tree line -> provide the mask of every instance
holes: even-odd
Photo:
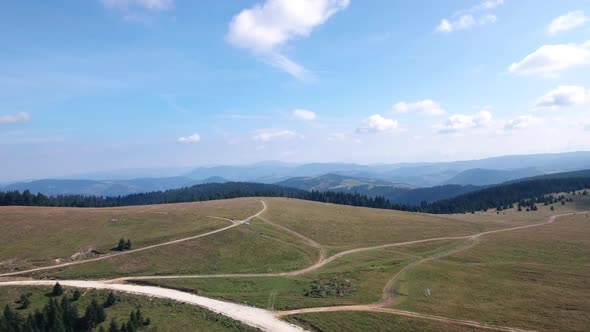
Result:
[[[204,201],[245,197],[287,197],[329,203],[368,207],[396,209],[411,209],[405,205],[393,204],[382,196],[371,197],[357,193],[353,193],[308,191],[268,184],[236,182],[220,183],[203,184],[177,189],[110,197],[75,195],[66,195],[48,196],[40,193],[33,194],[27,190],[22,192],[14,191],[0,192],[0,206],[43,206],[66,207],[110,207],[144,205]]]
[[[460,213],[479,211],[508,206],[524,200],[560,192],[570,192],[590,188],[590,176],[570,178],[544,178],[512,183],[502,184],[431,203],[423,202],[418,206],[393,203],[389,200],[381,196],[369,196],[356,193],[308,191],[268,184],[239,182],[203,184],[177,189],[112,197],[73,195],[47,196],[39,193],[33,194],[26,190],[21,193],[17,191],[0,192],[0,205],[5,206],[15,205],[30,206],[83,207],[108,207],[176,203],[228,199],[242,197],[285,197],[320,202],[354,206],[439,214]]]

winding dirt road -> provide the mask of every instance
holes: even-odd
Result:
[[[264,331],[272,331],[301,332],[305,330],[295,325],[286,322],[278,318],[270,311],[233,303],[212,299],[176,290],[151,286],[144,286],[125,284],[113,284],[96,281],[60,280],[60,285],[79,288],[105,289],[152,297],[171,299],[180,302],[199,306],[242,322],[243,323],[260,329]],[[34,281],[22,281],[6,282],[0,283],[0,287],[21,286],[53,286],[55,281],[38,280]]]
[[[183,238],[162,243],[147,246],[135,249],[105,255],[95,258],[58,264],[14,272],[0,274],[0,277],[5,277],[21,275],[41,271],[77,265],[104,260],[124,255],[127,255],[159,247],[175,244],[192,240],[208,236],[222,232],[238,226],[248,222],[252,219],[258,217],[267,210],[267,206],[264,201],[260,201],[264,207],[257,213],[240,221],[234,221],[230,219],[220,218],[221,219],[232,222],[232,225],[208,232],[190,237]]]
[[[412,318],[424,319],[432,321],[477,328],[496,331],[515,332],[532,332],[534,331],[510,327],[492,325],[473,321],[456,319],[439,316],[394,309],[384,308],[378,306],[364,305],[360,305],[358,306],[346,306],[330,307],[314,308],[275,312],[276,317],[281,317],[290,315],[323,312],[343,312],[348,311],[355,312],[374,312],[387,313]]]

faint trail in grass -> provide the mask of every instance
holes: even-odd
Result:
[[[276,312],[277,317],[281,317],[291,315],[312,313],[325,312],[343,312],[347,311],[370,312],[387,313],[405,317],[422,319],[444,323],[488,330],[508,332],[534,332],[530,330],[523,329],[505,326],[499,326],[467,320],[456,319],[445,317],[395,309],[383,308],[378,306],[366,305],[361,305],[355,306],[349,306],[327,307],[302,309]]]
[[[318,250],[318,263],[324,261],[327,255],[327,251],[324,246],[313,240],[297,232],[283,226],[275,223],[261,216],[258,216],[258,219],[260,219],[266,223],[289,233],[298,237],[306,242]]]

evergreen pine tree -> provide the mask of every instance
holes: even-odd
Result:
[[[109,332],[120,332],[120,330],[116,323],[114,319],[112,319],[109,326]]]
[[[81,293],[80,290],[76,289],[75,289],[72,296],[72,301],[76,301],[81,297]]]
[[[113,292],[109,292],[105,301],[103,305],[104,308],[107,308],[112,306],[117,302],[117,298]]]
[[[123,251],[125,248],[125,240],[122,238],[121,238],[118,243],[117,248],[116,246],[116,250],[121,251]]]
[[[53,288],[51,295],[52,296],[60,296],[62,295],[64,291],[62,286],[58,283],[60,282],[56,282],[56,283]]]

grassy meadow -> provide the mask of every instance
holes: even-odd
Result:
[[[317,270],[305,275],[288,277],[228,278],[148,280],[150,284],[183,290],[208,297],[217,298],[268,309],[281,310],[286,310],[310,307],[362,304],[370,304],[380,300],[384,286],[389,280],[405,266],[425,256],[457,246],[461,241],[442,241],[435,244],[428,243],[398,248],[379,249],[352,254],[331,262]],[[317,280],[337,280],[350,282],[353,286],[344,296],[330,296],[322,297],[306,296],[305,291]]]
[[[495,324],[547,331],[586,331],[590,323],[590,240],[590,217],[586,214],[560,218],[554,224],[502,233],[482,237],[478,245],[471,249],[430,263],[421,265],[406,273],[400,285],[402,296],[397,297],[394,307],[414,311],[456,318],[469,319]],[[431,297],[422,296],[425,288],[431,289]]]
[[[322,313],[315,313],[295,315],[286,317],[287,321],[301,326],[311,331],[327,331],[350,332],[364,331],[387,332],[398,332],[402,331],[406,332],[474,332],[482,330],[473,328],[435,322],[418,319],[403,317],[382,313],[360,312],[326,312]]]
[[[102,253],[109,253],[116,245],[120,238],[131,239],[133,248],[164,242],[171,240],[195,235],[230,225],[229,221],[207,217],[214,216],[235,219],[241,219],[254,214],[263,207],[258,199],[236,199],[229,201],[215,201],[192,203],[112,208],[64,208],[42,207],[0,207],[0,244],[0,273],[20,269],[42,266],[84,258],[85,254],[90,257],[92,250]]]
[[[312,248],[308,246],[300,239],[290,234],[277,232],[274,228],[260,222],[253,221],[248,225],[243,225],[206,237],[150,249],[143,251],[99,261],[53,270],[42,271],[34,274],[39,277],[55,277],[63,279],[78,279],[113,278],[125,276],[148,275],[214,274],[227,273],[269,273],[295,270],[310,265],[317,260],[317,252]]]

